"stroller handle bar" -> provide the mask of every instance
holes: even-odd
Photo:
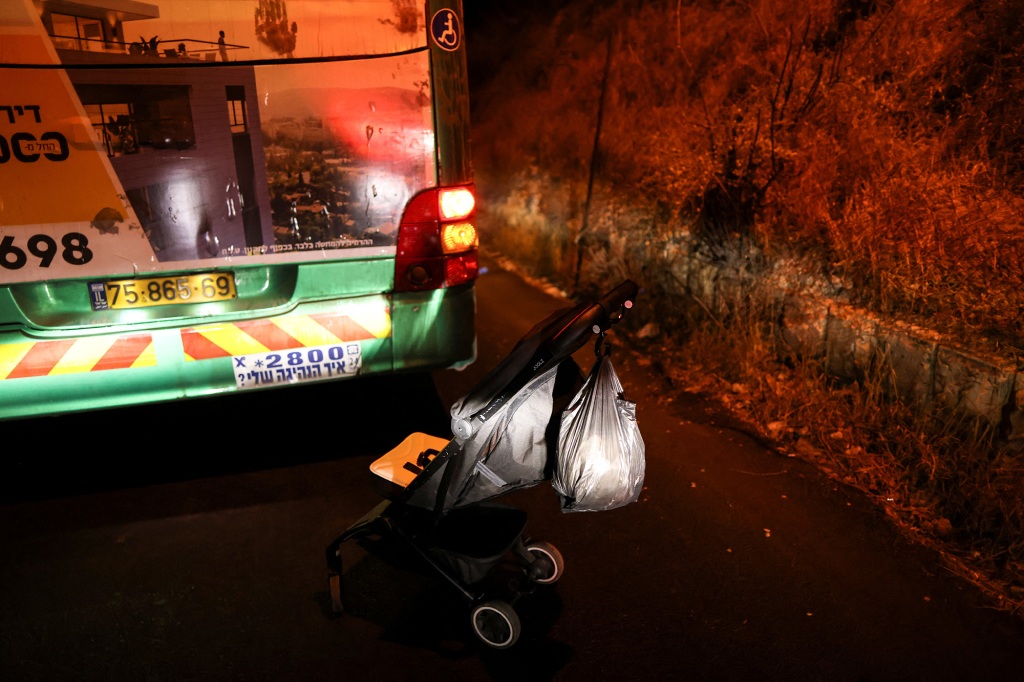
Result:
[[[638,285],[627,279],[601,297],[596,302],[578,305],[565,313],[560,320],[564,322],[547,341],[540,346],[523,368],[487,405],[468,418],[452,419],[452,432],[461,443],[476,431],[476,427],[490,418],[531,380],[549,367],[569,357],[585,344],[592,334],[602,334],[621,320],[626,310],[631,309],[638,292]]]
[[[559,354],[567,350],[566,355],[570,355],[581,347],[588,338],[587,330],[594,334],[603,333],[622,319],[625,311],[631,308],[638,291],[637,285],[630,280],[626,280],[587,307],[576,317],[570,321],[552,338],[551,343]]]

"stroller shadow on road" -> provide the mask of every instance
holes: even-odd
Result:
[[[622,319],[637,295],[637,286],[628,279],[597,300],[559,310],[531,329],[487,376],[451,408],[453,438],[448,440],[416,431],[371,465],[372,479],[383,500],[328,545],[326,551],[331,607],[336,614],[344,611],[344,588],[341,546],[349,540],[376,540],[367,547],[397,543],[422,559],[421,564],[442,577],[468,603],[471,628],[478,639],[493,649],[513,647],[523,630],[515,605],[522,597],[557,582],[564,572],[564,558],[553,544],[524,536],[528,516],[524,510],[492,501],[499,496],[551,479],[556,464],[560,415],[583,384],[583,374],[571,356],[596,335],[600,345],[607,330]],[[512,562],[521,569],[504,583],[495,581],[496,569]]]

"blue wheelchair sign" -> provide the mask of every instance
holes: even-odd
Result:
[[[452,9],[442,9],[435,13],[431,19],[430,26],[431,37],[437,46],[447,51],[456,51],[461,43],[461,27],[458,17]]]

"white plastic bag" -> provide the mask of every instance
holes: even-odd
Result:
[[[558,458],[551,482],[561,498],[563,512],[610,510],[637,501],[642,488],[645,474],[645,446],[636,421],[636,404],[623,398],[623,388],[607,354],[599,356],[585,383],[562,415],[558,445]]]

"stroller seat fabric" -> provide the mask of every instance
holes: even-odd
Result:
[[[466,583],[472,585],[481,581],[510,552],[525,529],[528,515],[520,509],[512,507],[482,504],[457,509],[446,515],[434,531],[432,556],[457,572]]]

